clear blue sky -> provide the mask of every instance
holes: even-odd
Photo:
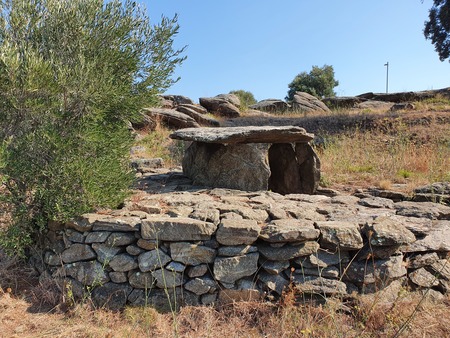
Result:
[[[386,85],[386,70],[385,63],[389,61],[389,92],[437,89],[450,86],[450,65],[448,61],[441,62],[430,41],[423,37],[424,22],[432,5],[432,0],[379,0],[375,1],[355,0],[285,0],[281,1],[269,0],[140,0],[147,8],[150,17],[156,24],[162,16],[172,17],[176,13],[179,17],[180,31],[175,40],[175,47],[187,45],[186,54],[188,58],[175,74],[182,79],[166,93],[185,95],[197,102],[199,97],[212,96],[238,89],[251,91],[258,100],[285,97],[290,83],[297,74],[303,71],[309,72],[313,66],[333,65],[335,77],[340,83],[335,89],[338,96],[349,96],[369,92],[384,92]]]

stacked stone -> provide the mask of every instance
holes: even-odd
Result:
[[[334,196],[293,194],[284,196],[273,192],[255,192],[249,193],[225,189],[215,189],[144,196],[138,201],[128,203],[125,209],[105,215],[87,214],[64,225],[51,224],[44,259],[46,271],[43,275],[63,279],[75,297],[83,297],[89,290],[96,305],[118,309],[128,304],[136,306],[148,305],[171,311],[181,304],[202,305],[239,300],[278,298],[287,287],[295,288],[304,294],[345,296],[353,292],[373,292],[384,288],[394,280],[404,281],[415,288],[433,288],[444,293],[450,291],[450,263],[445,259],[450,249],[450,207],[435,203],[394,202],[385,198],[365,196],[360,197],[340,195]]]

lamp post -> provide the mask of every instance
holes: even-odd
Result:
[[[388,89],[389,73],[389,62],[385,62],[387,63],[383,65],[386,66],[386,94],[388,93]]]

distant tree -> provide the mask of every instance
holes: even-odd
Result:
[[[289,89],[288,94],[286,98],[288,101],[292,101],[296,91],[305,92],[315,96],[319,98],[335,96],[336,94],[333,89],[340,84],[336,79],[335,81],[333,66],[327,65],[322,66],[324,67],[313,66],[311,71],[309,73],[303,72],[297,75],[292,82],[288,85]]]
[[[230,94],[233,94],[239,97],[241,104],[242,108],[244,109],[249,108],[247,107],[256,103],[258,103],[257,102],[254,96],[251,92],[243,90],[234,90],[230,91]]]
[[[432,7],[429,12],[429,20],[425,22],[424,34],[426,39],[430,39],[432,43],[435,47],[435,49],[439,56],[439,60],[443,61],[450,58],[450,0],[434,0],[434,3]]]

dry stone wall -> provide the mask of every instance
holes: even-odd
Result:
[[[181,174],[145,174],[140,183],[150,191],[136,196],[122,209],[103,214],[87,214],[66,224],[51,224],[47,237],[43,259],[42,277],[60,278],[77,298],[89,293],[96,305],[119,309],[127,305],[139,306],[148,305],[164,310],[170,310],[183,304],[204,305],[237,300],[260,299],[276,299],[288,287],[295,288],[305,294],[346,296],[354,292],[368,293],[383,289],[395,280],[414,289],[432,288],[442,293],[450,292],[450,264],[447,257],[450,250],[450,207],[439,203],[425,202],[395,201],[361,192],[356,197],[326,190],[327,195],[279,194],[271,192],[246,192],[224,189],[204,189],[188,185]],[[158,182],[162,188],[157,194],[151,193],[151,186]],[[180,184],[170,182],[175,176]]]

